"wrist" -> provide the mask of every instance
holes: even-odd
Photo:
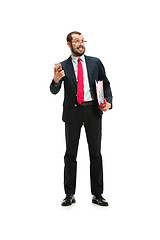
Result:
[[[58,81],[54,79],[53,78],[53,83],[56,85],[58,85],[59,81]]]

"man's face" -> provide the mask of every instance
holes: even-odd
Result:
[[[73,34],[72,36],[72,40],[70,44],[70,48],[72,52],[73,56],[78,57],[82,56],[85,52],[85,50],[84,37],[81,35]]]

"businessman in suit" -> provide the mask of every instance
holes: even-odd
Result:
[[[66,196],[62,202],[61,206],[68,206],[75,202],[76,177],[77,163],[76,159],[81,129],[82,126],[84,126],[88,143],[90,160],[90,178],[91,184],[92,202],[101,206],[108,206],[108,202],[102,197],[103,189],[103,169],[101,151],[101,147],[102,113],[112,108],[112,94],[109,81],[106,76],[104,67],[100,60],[97,58],[84,55],[85,51],[85,41],[83,35],[79,32],[75,32],[68,33],[67,40],[67,44],[71,51],[71,55],[67,60],[63,61],[58,69],[54,68],[54,77],[50,85],[50,90],[53,94],[57,94],[61,88],[62,83],[64,83],[64,91],[63,114],[62,118],[65,123],[66,150],[64,158],[64,187]],[[104,88],[104,94],[106,106],[102,108],[99,107],[96,94],[95,80],[103,80]]]

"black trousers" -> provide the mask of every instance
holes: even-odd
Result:
[[[66,152],[64,158],[64,164],[65,162],[64,171],[64,188],[66,194],[75,194],[76,184],[77,161],[76,161],[80,135],[81,128],[84,124],[89,150],[90,162],[90,169],[91,191],[92,195],[98,195],[103,193],[103,171],[101,151],[101,138],[102,118],[99,114],[97,110],[95,105],[90,106],[77,106],[77,113],[75,119],[71,122],[65,124],[66,148]]]

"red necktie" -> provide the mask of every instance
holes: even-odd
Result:
[[[80,105],[82,103],[84,99],[84,95],[83,82],[83,69],[82,65],[81,60],[82,59],[78,58],[78,77],[77,92],[77,101]]]

